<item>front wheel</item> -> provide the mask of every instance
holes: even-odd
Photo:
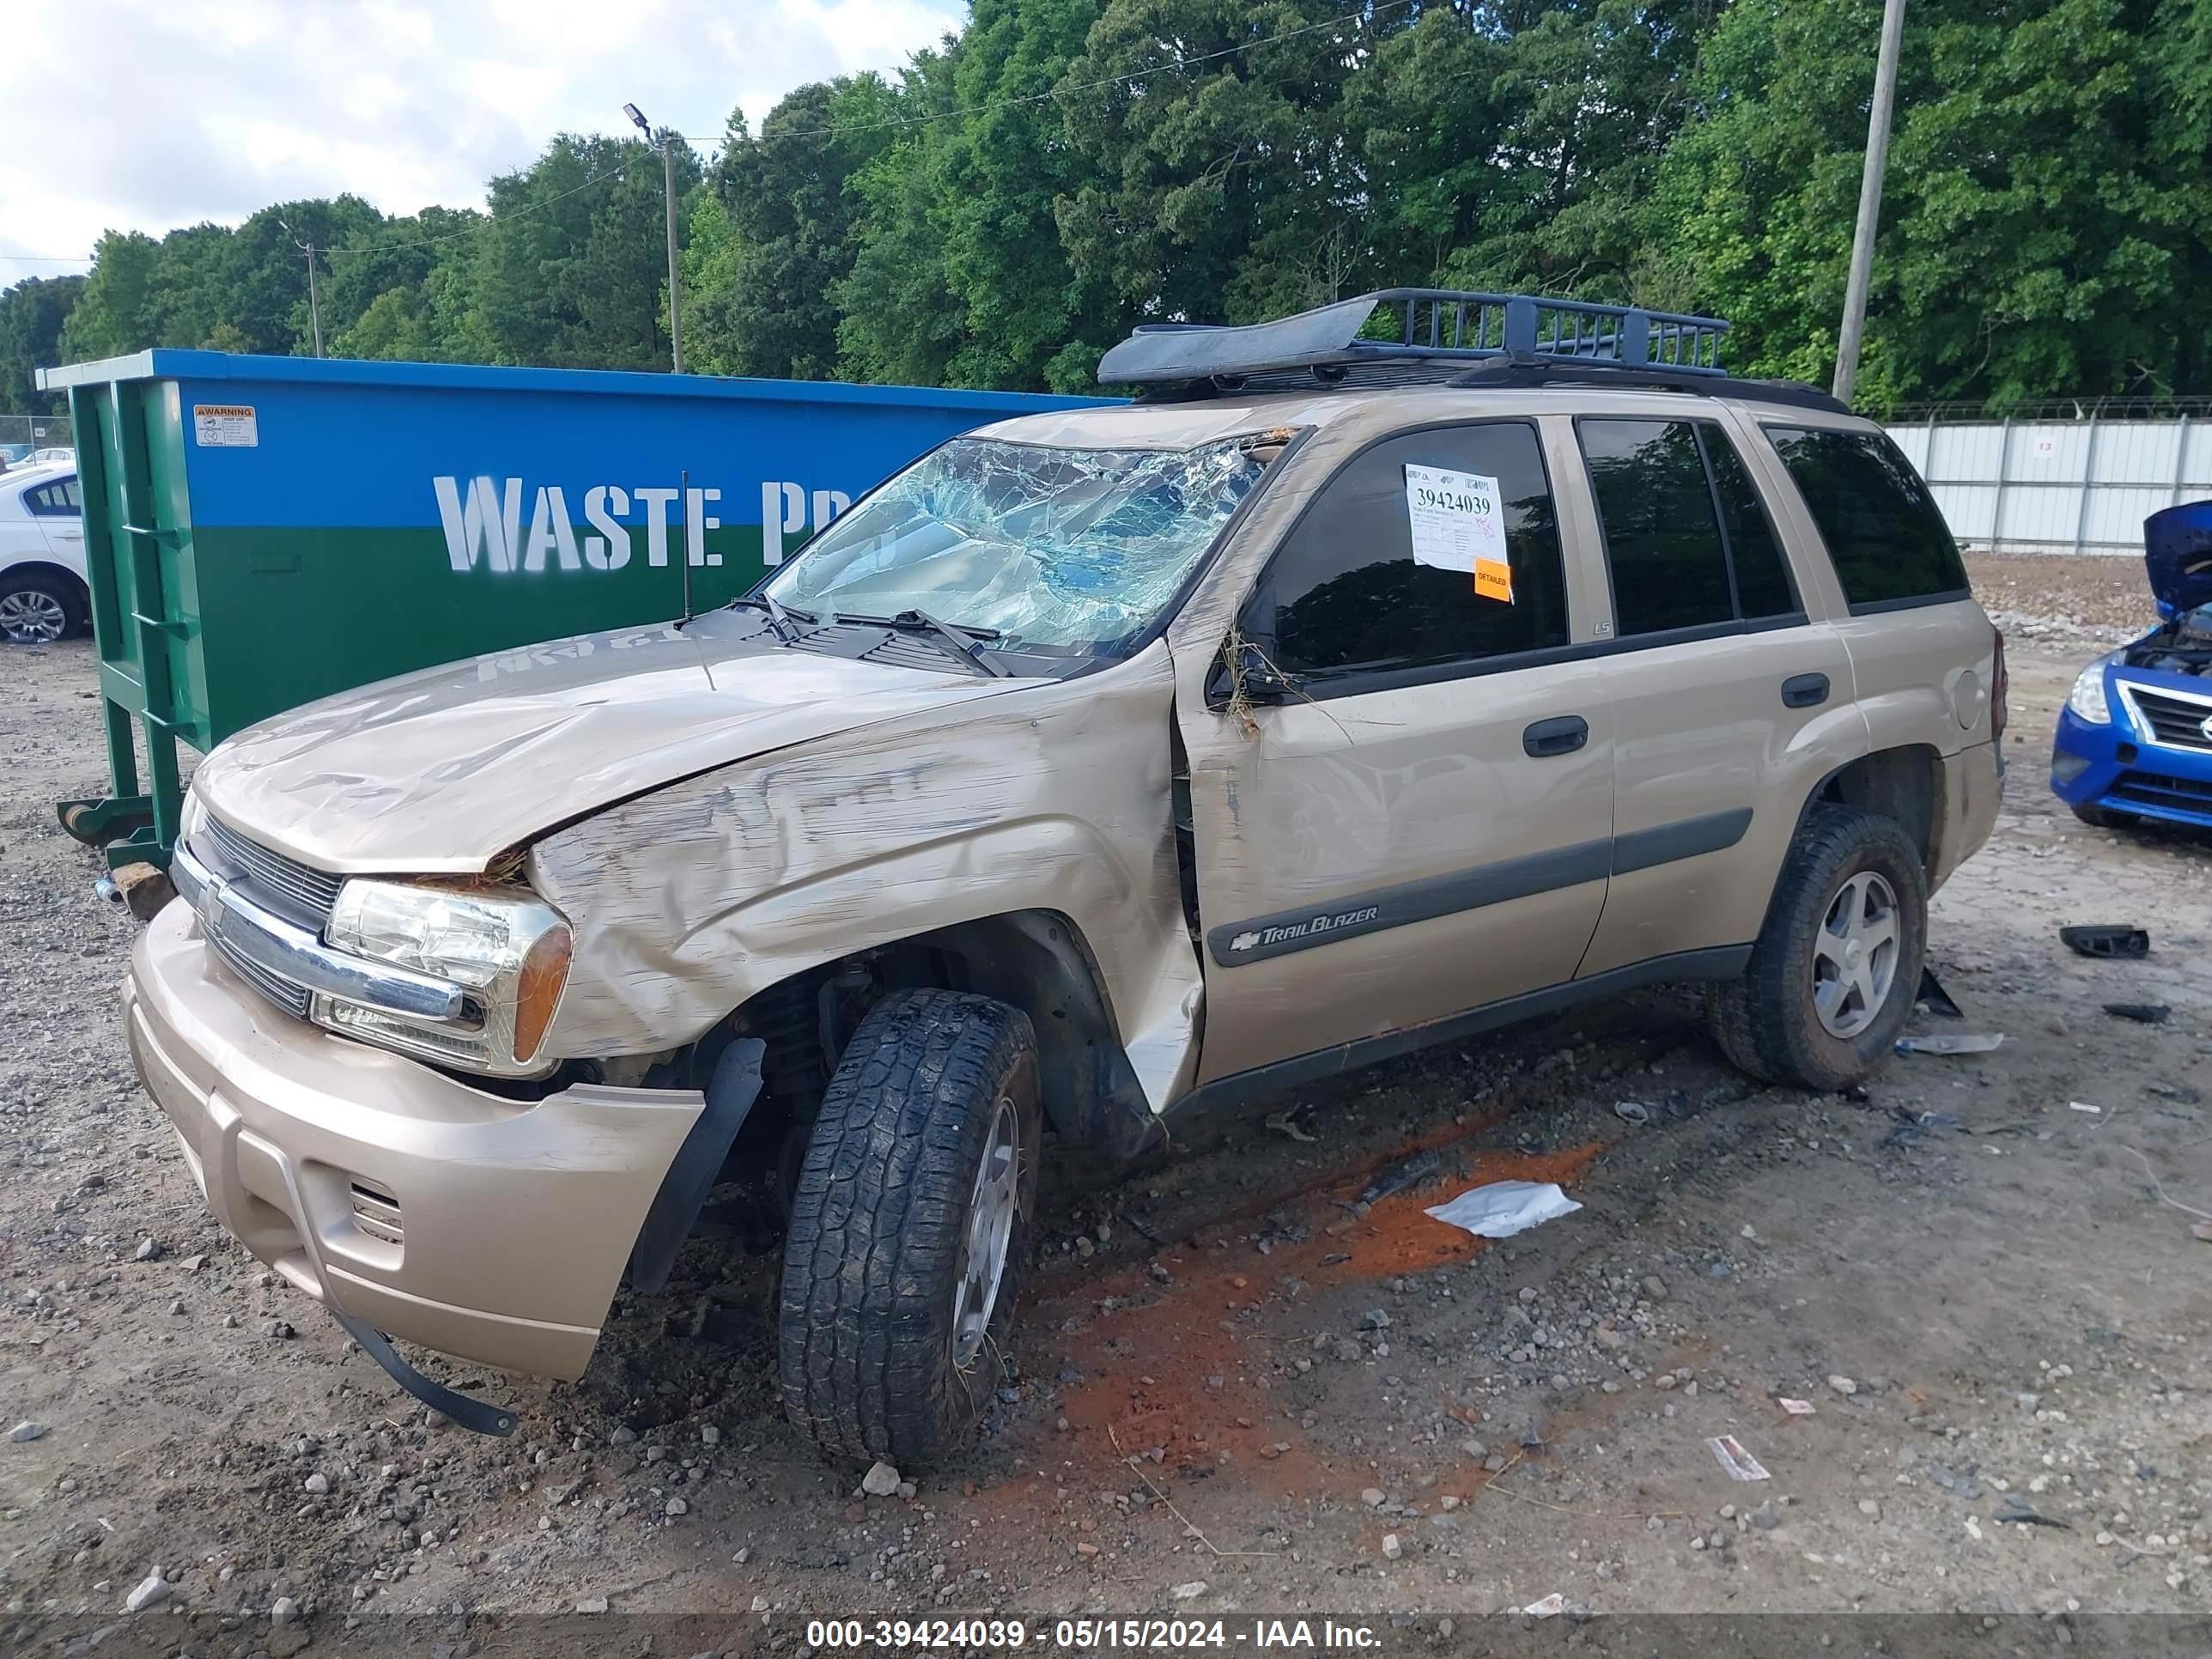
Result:
[[[841,1057],[811,1133],[793,1203],[779,1300],[779,1380],[790,1419],[831,1456],[923,1465],[949,1454],[975,1428],[1004,1374],[1002,1358],[1034,1219],[1041,1122],[1035,1037],[1025,1013],[986,997],[936,990],[893,992],[866,1015]]]
[[[1855,1085],[1890,1051],[1911,1009],[1922,971],[1926,935],[1926,880],[1917,848],[1895,820],[1856,809],[1826,804],[1816,807],[1796,836],[1744,979],[1716,988],[1710,1004],[1713,1032],[1729,1059],[1757,1079],[1831,1092]]]
[[[2117,830],[2133,827],[2141,821],[2134,815],[2092,805],[2076,804],[2069,805],[2073,815],[2084,824],[2100,829]]]

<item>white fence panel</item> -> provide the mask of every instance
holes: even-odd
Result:
[[[2212,497],[2212,418],[2185,415],[2160,419],[2102,420],[2090,413],[2079,419],[1901,422],[1889,428],[1900,448],[1926,479],[1955,537],[1966,547],[2038,552],[2140,553],[2142,519],[2178,502]]]

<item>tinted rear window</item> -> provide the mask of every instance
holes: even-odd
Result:
[[[1969,585],[1954,539],[1924,483],[1886,435],[1872,433],[1771,426],[1765,429],[1802,495],[1824,539],[1852,612],[1966,595]]]

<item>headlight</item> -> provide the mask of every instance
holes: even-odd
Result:
[[[189,841],[204,825],[207,813],[195,792],[188,788],[183,798],[179,821],[178,837],[179,841]]]
[[[2078,718],[2092,723],[2109,724],[2112,717],[2106,689],[2105,676],[2106,667],[2114,659],[2109,656],[2099,659],[2083,669],[2076,678],[2067,701],[2067,706]]]
[[[535,897],[371,879],[352,879],[343,886],[325,932],[331,948],[450,980],[470,992],[470,1019],[462,1026],[425,1022],[319,995],[312,1011],[317,1022],[368,1040],[465,1068],[508,1075],[527,1075],[544,1069],[538,1055],[565,984],[573,945],[569,927],[558,913]]]

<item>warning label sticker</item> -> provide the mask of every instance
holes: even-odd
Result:
[[[258,428],[255,408],[246,405],[195,404],[192,409],[195,441],[199,447],[258,447]]]
[[[1511,574],[1504,533],[1503,507],[1498,482],[1494,477],[1407,463],[1403,470],[1414,561],[1434,568],[1471,574],[1477,595],[1506,603],[1512,601]]]

